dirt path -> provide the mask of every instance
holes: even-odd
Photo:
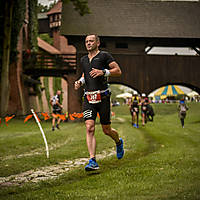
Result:
[[[88,158],[77,158],[79,159],[71,160],[67,160],[63,162],[61,162],[55,165],[43,167],[36,169],[27,171],[19,174],[13,175],[6,177],[0,177],[0,186],[6,186],[21,185],[29,182],[36,183],[40,181],[44,181],[48,179],[53,179],[57,178],[70,170],[71,170],[82,165],[84,165],[88,162]],[[115,155],[116,153],[114,149],[114,148],[109,151],[108,152],[104,151],[100,154],[97,155],[97,160],[102,159],[109,156]]]

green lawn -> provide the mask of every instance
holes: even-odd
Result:
[[[127,106],[114,107],[113,110],[116,114],[112,121],[112,126],[117,129],[120,135],[124,139],[125,155],[122,160],[117,160],[115,155],[98,160],[100,167],[99,171],[91,173],[85,173],[83,165],[72,169],[55,179],[43,181],[36,183],[28,183],[17,186],[0,186],[0,199],[56,199],[60,200],[65,199],[75,200],[82,199],[92,199],[151,200],[195,200],[200,199],[200,111],[200,104],[196,103],[189,103],[189,110],[185,122],[185,129],[182,128],[177,113],[177,104],[169,104],[153,105],[156,114],[154,122],[148,122],[145,127],[140,126],[139,129],[131,128],[131,120],[129,111]],[[56,165],[67,160],[74,160],[78,158],[88,158],[88,153],[85,140],[85,130],[84,123],[80,122],[74,123],[62,123],[60,131],[51,132],[51,122],[42,121],[42,126],[47,137],[50,150],[50,159],[46,159],[45,146],[40,132],[34,120],[28,121],[25,125],[22,120],[11,119],[8,123],[8,128],[3,122],[0,126],[0,177],[5,177],[22,173],[32,169],[37,170],[38,168]],[[113,141],[102,133],[98,120],[97,121],[96,131],[97,143],[97,153],[102,155],[103,151],[109,152],[115,148]]]

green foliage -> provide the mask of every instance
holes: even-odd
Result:
[[[0,1],[0,71],[1,69],[2,61],[3,47],[3,32],[4,28],[3,30],[4,20],[4,1]]]
[[[30,48],[32,52],[37,52],[38,48],[37,40],[38,32],[38,28],[37,11],[37,0],[29,0],[29,28],[28,32],[29,30],[29,36]]]
[[[41,91],[42,93],[41,86],[42,85],[38,84],[34,87],[36,87],[36,93],[38,97],[40,109],[41,112],[43,112],[43,105],[42,99],[42,95]]]
[[[46,34],[39,34],[39,37],[43,40],[52,45],[53,45],[53,38],[50,37],[49,34],[45,33]]]
[[[45,92],[46,98],[48,102],[49,111],[50,109],[51,111],[50,99],[49,86],[49,78],[48,77],[44,77],[44,82]]]
[[[16,57],[18,53],[17,48],[18,39],[19,33],[21,29],[24,22],[26,9],[26,0],[17,0],[14,4],[13,16],[12,25],[11,42],[11,56],[10,54],[11,62],[12,62],[16,61]]]
[[[12,25],[11,40],[11,49],[10,62],[16,61],[17,51],[18,36],[23,24],[25,18],[26,4],[26,0],[16,0],[14,4],[13,13]],[[5,17],[4,12],[5,1],[0,1],[1,2],[0,5],[0,63],[3,51],[2,44],[3,46],[3,29],[4,21]]]
[[[53,89],[55,93],[57,90],[61,90],[61,78],[59,77],[54,77],[53,80]]]
[[[53,89],[55,94],[57,90],[62,90],[61,82],[62,78],[58,77],[54,77],[53,80]],[[61,103],[62,101],[62,94],[61,96]]]
[[[38,11],[38,13],[44,13],[49,11],[49,9],[47,5],[45,5],[38,3],[37,7]]]

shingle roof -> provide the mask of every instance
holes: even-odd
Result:
[[[81,17],[73,8],[72,3],[67,4],[63,4],[61,33],[64,35],[85,35],[89,33],[96,33],[100,36],[136,37],[155,37],[178,38],[200,38],[200,2],[170,2],[156,1],[134,0],[87,0],[92,13]]]
[[[56,13],[61,13],[62,9],[62,2],[63,1],[59,0],[52,8],[48,13],[47,11],[47,15],[48,15]]]

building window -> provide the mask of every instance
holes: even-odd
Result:
[[[53,22],[53,16],[51,14],[50,18],[50,22]]]
[[[61,14],[59,14],[59,20],[61,20]]]
[[[56,13],[54,17],[55,21],[58,21],[58,15]]]
[[[115,48],[128,48],[128,43],[116,43],[115,46]]]

